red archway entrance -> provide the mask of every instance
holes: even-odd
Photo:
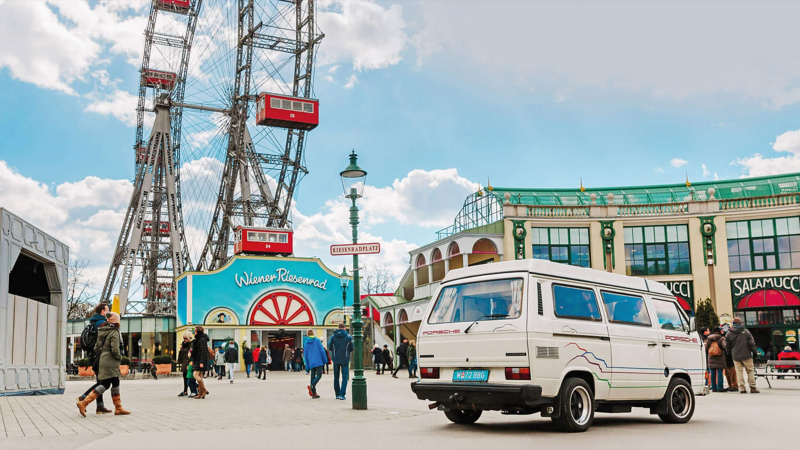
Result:
[[[280,326],[291,325],[314,325],[312,309],[304,299],[296,294],[287,292],[273,292],[258,300],[251,313],[248,323],[252,325]]]

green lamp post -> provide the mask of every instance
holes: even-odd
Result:
[[[358,260],[358,255],[354,253],[353,258],[353,318],[352,322],[354,345],[354,377],[352,383],[352,409],[367,410],[367,387],[363,369],[363,337],[362,333],[363,325],[361,317],[359,265]],[[362,196],[367,172],[357,165],[357,156],[353,150],[349,157],[350,163],[340,174],[345,195],[352,203],[350,210],[350,223],[352,227],[353,244],[358,244],[357,228],[358,222],[358,209],[355,201]]]
[[[347,291],[349,283],[349,278],[346,271],[346,267],[343,267],[343,270],[340,276],[340,280],[343,297],[343,307],[342,311],[343,317],[343,322],[347,327],[347,317],[345,312],[346,306]]]

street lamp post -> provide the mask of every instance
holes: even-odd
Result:
[[[346,314],[345,312],[346,306],[347,290],[349,282],[349,279],[347,275],[346,268],[343,266],[343,270],[340,276],[341,287],[343,296],[343,311],[342,309],[343,317],[343,321],[346,327],[347,325]]]
[[[363,324],[361,319],[359,265],[358,260],[358,254],[353,254],[353,278],[354,282],[353,295],[353,312],[354,316],[352,320],[354,344],[354,376],[352,384],[352,409],[367,410],[367,390],[366,379],[363,375],[363,338],[362,334]],[[350,210],[350,223],[352,227],[353,245],[358,243],[357,227],[358,223],[358,209],[355,201],[362,196],[367,172],[357,165],[357,156],[353,150],[349,157],[350,164],[340,174],[345,195],[352,203]]]

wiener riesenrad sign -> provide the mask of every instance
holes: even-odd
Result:
[[[363,254],[375,254],[380,253],[380,243],[364,243],[362,244],[351,244],[331,245],[330,250],[330,254],[333,256]]]

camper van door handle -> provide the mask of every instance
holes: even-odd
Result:
[[[670,347],[670,344],[664,343],[662,343],[662,347]]]
[[[648,342],[648,346],[654,347],[652,346],[657,346],[657,343],[651,343],[653,342],[649,343]]]

